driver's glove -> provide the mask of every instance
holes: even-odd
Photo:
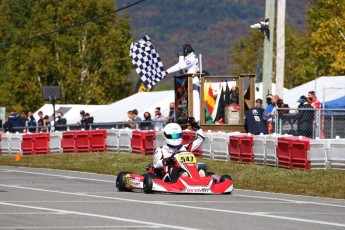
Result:
[[[194,131],[196,131],[200,129],[200,127],[198,123],[196,121],[194,117],[188,117],[187,122],[188,120],[188,122],[191,126]]]
[[[175,157],[171,156],[171,157],[164,158],[162,161],[164,166],[167,166],[174,163],[175,161]]]

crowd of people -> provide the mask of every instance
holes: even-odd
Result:
[[[173,123],[175,122],[175,104],[176,103],[172,102],[169,105],[169,113],[166,117],[161,113],[161,109],[160,107],[156,107],[154,113],[154,117],[152,117],[150,112],[147,111],[143,113],[143,118],[141,118],[138,114],[138,110],[136,109],[131,110],[126,113],[128,117],[127,121],[123,123],[122,128],[126,128],[144,130],[163,130],[163,129],[166,124]]]
[[[63,112],[59,111],[55,111],[55,122],[53,116],[44,115],[42,111],[38,111],[38,119],[36,120],[34,116],[32,111],[28,110],[23,110],[19,115],[15,109],[12,109],[3,126],[3,130],[6,132],[17,133],[31,133],[50,132],[53,128],[57,131],[64,131],[68,129],[67,124],[67,120],[64,116]],[[74,125],[84,129],[88,129],[93,122],[93,116],[92,118],[88,112],[87,114],[84,110],[80,110],[81,120]]]
[[[262,99],[257,99],[254,107],[248,109],[245,113],[245,126],[246,132],[251,133],[257,135],[261,133],[266,134],[271,134],[275,133],[275,126],[276,118],[286,120],[283,119],[285,114],[289,114],[289,105],[285,104],[281,98],[277,95],[267,94],[266,98],[267,108],[262,108]],[[319,109],[321,106],[321,104],[317,98],[314,91],[309,91],[308,96],[302,95],[298,100],[299,104],[298,109],[293,115],[292,119],[292,123],[297,122],[297,133],[294,134],[307,137],[313,137],[313,129],[315,125],[314,109]]]

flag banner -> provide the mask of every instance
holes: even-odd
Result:
[[[188,116],[188,90],[187,92],[188,86],[188,77],[186,76],[178,76],[180,77],[175,77],[174,87],[175,91],[175,114],[177,123],[182,124],[186,123]]]
[[[137,73],[140,75],[142,81],[149,90],[157,83],[166,77],[166,73],[162,63],[160,57],[150,39],[147,35],[141,39],[137,42],[133,42],[130,47],[130,56]]]
[[[209,82],[205,82],[205,91],[204,89],[205,94],[204,97],[205,103],[207,107],[210,114],[212,114],[215,106],[215,101],[214,97],[213,92],[212,82],[211,81]]]
[[[135,93],[144,92],[150,92],[150,88],[149,90],[146,85],[144,83],[141,78],[140,78],[137,83],[135,89],[134,93],[135,91]],[[151,89],[152,91],[152,88]]]

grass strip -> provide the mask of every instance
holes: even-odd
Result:
[[[208,170],[220,175],[227,174],[233,178],[235,188],[279,193],[314,196],[334,198],[345,199],[345,171],[339,170],[294,170],[253,164],[246,164],[215,161],[199,159],[208,165]],[[89,172],[112,175],[116,175],[121,171],[128,171],[139,174],[145,173],[145,166],[152,162],[152,156],[144,156],[139,154],[117,153],[63,153],[65,154],[35,155],[31,155],[21,156],[20,161],[16,161],[14,156],[0,156],[0,165],[7,166],[18,166],[40,168],[47,168]]]

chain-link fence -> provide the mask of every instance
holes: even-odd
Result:
[[[345,139],[345,109],[314,109],[302,108],[298,109],[284,108],[278,108],[275,117],[275,133],[282,134],[288,134],[296,136],[304,136],[312,138],[318,138],[325,139],[334,138],[338,136]]]

